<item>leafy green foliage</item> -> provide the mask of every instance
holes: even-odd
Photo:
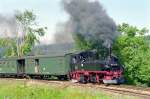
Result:
[[[17,47],[16,49],[16,43],[14,39],[10,38],[1,38],[0,41],[0,48],[3,48],[4,51],[0,53],[3,54],[0,56],[15,56],[17,52],[16,51]]]
[[[91,49],[92,44],[91,46],[90,42],[87,42],[84,37],[83,35],[79,34],[77,34],[75,38],[77,48],[78,48],[82,50],[91,50],[92,48]]]
[[[118,26],[118,30],[123,33],[122,34],[116,41],[113,47],[113,50],[116,55],[120,58],[122,64],[124,64],[125,68],[125,75],[128,82],[134,84],[144,84],[148,85],[148,84],[150,81],[150,72],[147,71],[150,71],[150,61],[149,63],[150,55],[150,47],[145,38],[144,34],[145,34],[149,31],[145,28],[141,29],[141,30],[136,27],[128,25],[129,24],[123,23],[123,24]]]

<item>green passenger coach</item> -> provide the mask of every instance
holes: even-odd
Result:
[[[55,76],[61,79],[62,78],[67,78],[67,75],[70,70],[70,55],[68,54],[63,54],[65,55],[55,56],[30,56],[18,58],[9,58],[5,59],[5,58],[0,60],[0,76],[9,77],[18,77],[23,76],[36,77],[41,77],[39,78]]]
[[[32,57],[28,57],[25,59],[26,63],[26,68],[25,70],[27,75],[33,76],[37,76],[38,75],[42,77],[43,76],[55,76],[59,78],[63,78],[64,77],[66,78],[67,75],[70,70],[70,66],[69,61],[70,60],[69,55],[63,55],[61,56],[46,56]]]

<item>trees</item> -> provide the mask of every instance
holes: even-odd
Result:
[[[17,52],[16,51],[17,47],[16,49],[16,44],[15,39],[11,38],[1,38],[0,41],[1,54],[1,58],[3,56],[15,56]]]
[[[123,23],[123,24],[118,26],[118,29],[122,34],[116,41],[113,46],[113,51],[120,59],[122,64],[124,64],[125,68],[125,73],[126,79],[127,79],[129,83],[136,84],[140,84],[138,83],[145,84],[149,85],[148,84],[150,81],[150,73],[147,71],[150,71],[150,67],[149,69],[150,63],[149,61],[150,57],[150,47],[148,43],[146,42],[144,34],[148,32],[148,29],[144,28],[142,29],[138,29],[138,28],[134,26],[130,26],[129,24]]]
[[[27,11],[22,12],[18,11],[16,12],[15,16],[17,23],[18,27],[19,27],[17,31],[18,31],[17,36],[12,38],[11,37],[7,38],[1,38],[0,41],[0,47],[5,49],[6,50],[2,53],[5,53],[2,55],[7,56],[23,56],[28,54],[32,49],[34,45],[38,42],[39,42],[39,37],[44,36],[46,27],[45,28],[39,27],[37,23],[36,22],[36,15],[31,11],[25,10]],[[20,31],[20,35],[19,33]]]
[[[33,14],[33,12],[27,10],[24,12],[20,12],[18,11],[15,16],[16,16],[16,19],[20,25],[21,29],[22,27],[22,32],[23,36],[22,37],[18,37],[17,42],[17,52],[18,56],[26,55],[27,53],[31,51],[32,47],[34,46],[36,42],[39,42],[39,38],[40,36],[44,36],[46,27],[44,28],[39,27],[36,22],[36,15]]]

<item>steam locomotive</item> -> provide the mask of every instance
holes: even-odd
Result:
[[[123,71],[124,71],[123,67],[119,64],[118,60],[116,57],[112,56],[107,59],[103,60],[100,60],[97,56],[97,52],[93,51],[86,51],[82,52],[74,53],[69,53],[57,56],[33,56],[19,57],[4,58],[0,59],[0,77],[8,77],[25,78],[23,77],[31,78],[50,79],[50,78],[55,77],[60,80],[71,80],[82,83],[89,83],[87,82],[96,83],[115,84],[125,83],[124,82]]]
[[[119,64],[118,60],[115,56],[111,56],[104,60],[101,60],[97,58],[97,54],[98,53],[89,51],[90,52],[80,52],[82,53],[72,55],[71,67],[70,77],[73,79],[77,80],[77,82],[85,83],[89,82],[96,83],[115,84],[125,83],[124,82],[123,71],[124,71],[123,67]]]

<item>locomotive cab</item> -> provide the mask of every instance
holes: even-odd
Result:
[[[105,66],[103,61],[98,60],[97,53],[94,51],[84,51],[86,52],[82,52],[77,54],[73,54],[71,58],[71,78],[77,80],[77,81],[82,83],[89,82],[95,83],[100,81],[101,77],[99,77],[104,75],[99,73],[104,70],[104,66]]]
[[[87,52],[82,52],[78,54],[73,54],[71,58],[71,71],[77,71],[82,70],[80,71],[86,70],[90,70],[95,69],[93,68],[95,64],[96,66],[97,54],[95,52],[89,51],[85,51]],[[94,70],[97,70],[99,69],[99,67],[96,69]]]

